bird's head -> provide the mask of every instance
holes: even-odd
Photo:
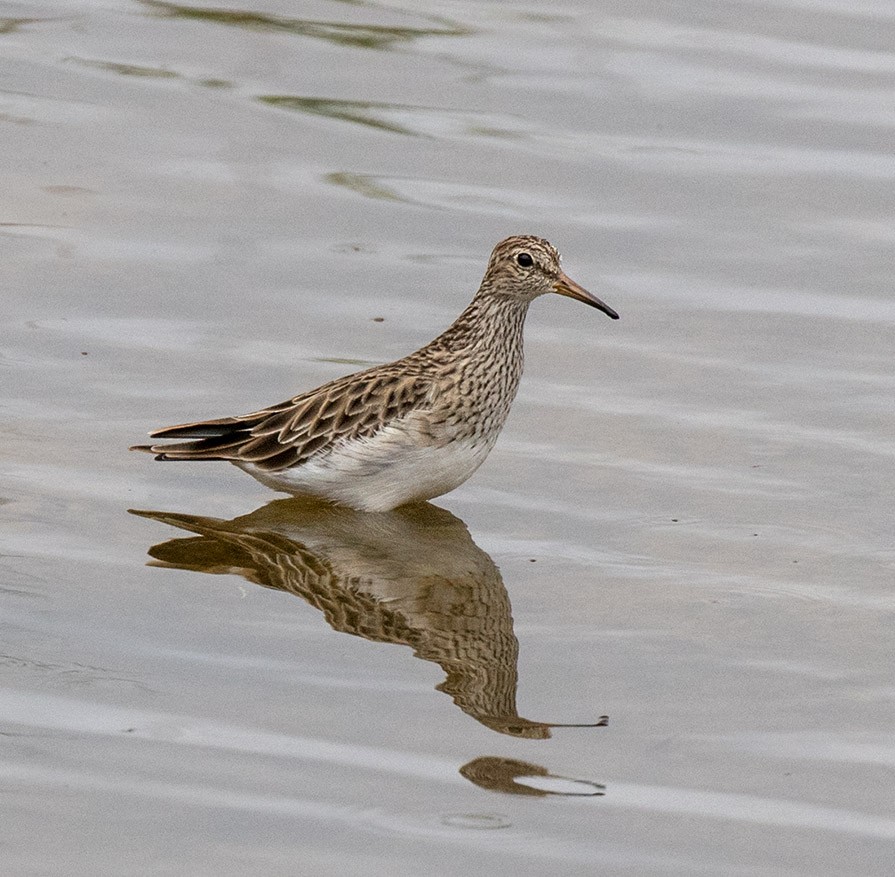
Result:
[[[496,245],[492,253],[481,285],[480,294],[484,294],[518,298],[526,302],[548,293],[555,293],[575,299],[598,309],[613,319],[618,319],[618,315],[613,309],[572,280],[563,271],[560,264],[560,255],[554,246],[542,238],[526,235],[508,237]]]

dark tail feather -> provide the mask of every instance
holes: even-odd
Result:
[[[221,419],[178,425],[157,430],[150,434],[151,438],[171,439],[176,438],[185,438],[194,440],[169,445],[159,444],[134,446],[130,449],[155,454],[158,461],[187,460],[225,460],[237,457],[240,446],[249,438],[254,421],[234,418],[221,418]]]
[[[204,438],[215,438],[232,434],[234,430],[244,430],[252,425],[243,420],[231,417],[178,425],[163,428],[150,433],[150,438],[162,438],[166,439],[185,438],[199,439]]]

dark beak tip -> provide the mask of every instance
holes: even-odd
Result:
[[[618,320],[620,316],[615,310],[604,303],[600,301],[596,302],[587,302],[608,316],[611,320]]]

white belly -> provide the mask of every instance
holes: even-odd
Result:
[[[452,441],[440,446],[420,443],[409,430],[392,426],[382,430],[374,436],[337,445],[332,452],[290,469],[272,472],[262,470],[251,462],[235,464],[269,487],[289,493],[314,495],[354,508],[366,511],[386,511],[411,502],[428,500],[452,490],[470,477],[485,459],[493,446],[496,437]]]

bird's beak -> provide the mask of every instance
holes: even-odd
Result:
[[[560,277],[554,284],[554,289],[556,293],[575,299],[598,309],[606,314],[613,319],[619,319],[618,313],[598,298],[590,293],[571,279],[564,273],[560,273]]]

